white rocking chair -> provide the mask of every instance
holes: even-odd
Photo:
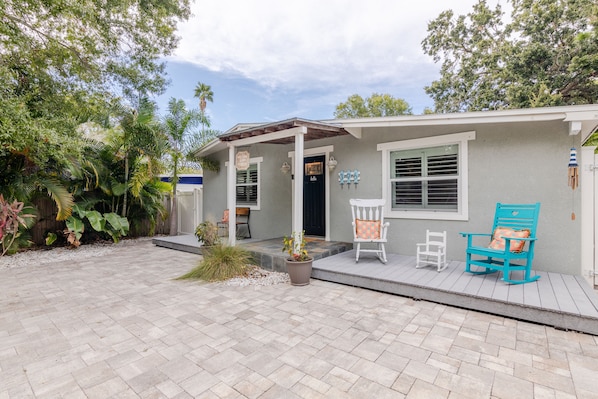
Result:
[[[421,268],[426,266],[433,265],[437,267],[437,271],[439,272],[447,268],[446,255],[446,231],[440,232],[431,232],[426,229],[426,243],[418,243],[417,245],[416,268]]]
[[[350,199],[350,203],[352,211],[354,243],[356,244],[356,262],[359,261],[360,252],[371,252],[376,254],[383,263],[387,262],[385,247],[387,240],[387,229],[390,223],[384,222],[383,213],[385,200],[381,199]],[[361,249],[361,243],[372,243],[376,245],[376,249]]]

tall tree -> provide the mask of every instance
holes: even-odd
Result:
[[[434,99],[436,112],[451,112],[593,103],[598,101],[598,29],[598,6],[594,0],[511,0],[513,9],[510,21],[506,20],[500,4],[494,9],[489,8],[485,0],[480,0],[467,15],[455,16],[451,10],[445,11],[428,24],[428,34],[422,44],[425,53],[433,57],[435,62],[442,62],[440,78],[424,89]]]
[[[408,115],[412,113],[412,109],[406,101],[402,99],[394,97],[388,94],[382,94],[374,93],[364,100],[360,95],[356,94],[352,95],[344,102],[337,105],[333,116],[340,119],[345,118],[376,117],[389,116]]]
[[[82,122],[95,120],[107,125],[115,110],[127,99],[136,104],[139,97],[162,92],[166,84],[164,66],[160,59],[174,50],[178,41],[175,34],[178,21],[187,19],[190,13],[189,0],[151,0],[145,1],[127,0],[117,1],[89,0],[76,2],[32,0],[5,0],[0,3],[0,177],[2,191],[12,190],[18,200],[25,201],[33,186],[50,194],[59,208],[59,218],[66,218],[70,214],[73,198],[59,181],[71,160],[80,161],[81,152],[79,144],[80,134],[76,127]],[[13,184],[16,180],[22,179],[23,184]]]
[[[168,104],[168,113],[164,120],[164,129],[168,137],[170,145],[170,156],[172,187],[170,225],[170,235],[176,235],[178,230],[177,221],[177,186],[180,163],[185,159],[186,155],[184,151],[186,141],[191,129],[197,124],[200,119],[200,114],[192,110],[187,110],[184,101],[179,99],[171,98]]]

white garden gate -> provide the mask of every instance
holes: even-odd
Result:
[[[177,221],[178,229],[177,234],[194,234],[196,228],[203,220],[203,188],[198,187],[190,191],[177,191]]]

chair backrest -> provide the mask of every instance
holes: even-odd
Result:
[[[432,232],[428,230],[426,232],[426,244],[431,245],[442,247],[446,247],[447,235],[446,231],[440,232]]]
[[[357,219],[368,220],[372,220],[381,221],[381,225],[384,223],[383,216],[385,201],[384,199],[350,199],[350,203],[352,211],[353,223]]]
[[[497,203],[492,232],[498,227],[507,227],[517,230],[530,229],[530,237],[535,237],[540,207],[540,203],[530,204],[507,204]]]
[[[236,208],[236,211],[237,223],[248,223],[249,219],[250,212],[250,208],[246,207],[239,207],[241,208]]]

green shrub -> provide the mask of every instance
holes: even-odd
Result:
[[[251,262],[251,256],[249,252],[237,246],[219,245],[215,245],[206,251],[204,247],[203,257],[198,266],[187,273],[176,279],[199,279],[207,281],[221,281],[246,274],[248,266]]]
[[[203,243],[203,245],[209,247],[220,244],[220,238],[218,235],[218,229],[217,225],[212,222],[208,221],[204,221],[197,226],[195,231],[195,235],[199,242]]]

